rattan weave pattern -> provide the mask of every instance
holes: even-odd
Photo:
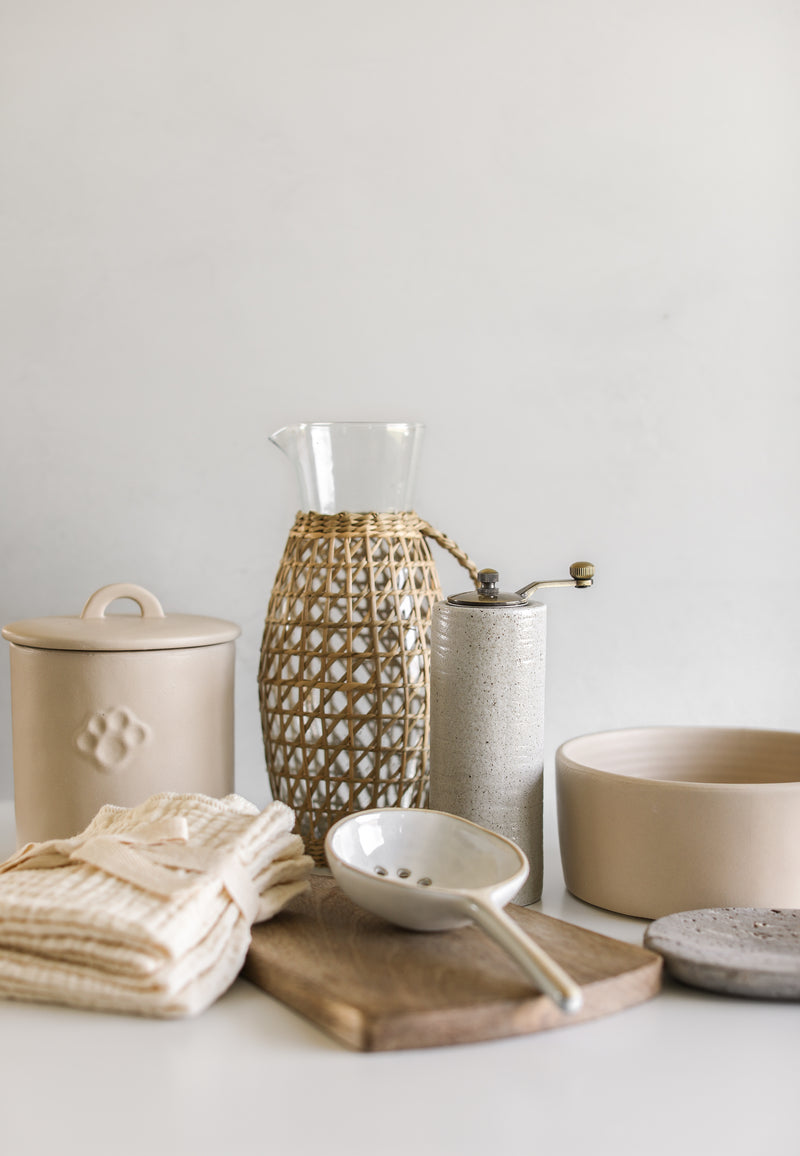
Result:
[[[269,602],[263,638],[258,682],[265,753],[272,794],[296,810],[299,831],[316,863],[323,864],[325,831],[339,818],[354,811],[379,806],[425,806],[428,792],[430,619],[433,602],[442,595],[428,537],[447,548],[476,579],[477,567],[452,541],[411,512],[388,514],[343,512],[331,515],[299,512],[289,535]]]

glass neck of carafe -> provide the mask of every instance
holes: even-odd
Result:
[[[284,427],[271,435],[270,441],[285,453],[294,466],[298,484],[301,509],[324,514],[343,512],[398,512],[412,509],[412,494],[423,429],[422,424],[354,422],[305,423]]]

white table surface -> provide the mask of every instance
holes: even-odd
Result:
[[[428,1156],[484,1156],[528,1152],[543,1156],[640,1152],[653,1156],[800,1154],[797,1104],[800,1082],[800,1004],[748,1001],[701,993],[666,981],[662,994],[644,1004],[595,1021],[515,1039],[454,1047],[372,1054],[353,1053],[255,987],[241,980],[215,1005],[197,1019],[167,1022],[0,1001],[0,1152],[12,1156],[64,1153],[126,1155],[267,1153],[271,1156]],[[639,944],[646,923],[593,909],[564,892],[552,814],[547,813],[543,912]],[[0,855],[14,850],[12,805],[0,802]]]

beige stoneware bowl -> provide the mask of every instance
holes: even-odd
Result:
[[[564,743],[556,753],[556,778],[560,847],[566,886],[574,895],[594,905],[632,916],[655,918],[678,911],[710,907],[800,908],[800,733],[759,730],[689,727],[652,727],[586,735]]]

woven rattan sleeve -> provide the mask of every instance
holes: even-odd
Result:
[[[344,815],[373,806],[426,806],[428,790],[430,625],[432,605],[442,594],[428,539],[434,540],[457,557],[475,580],[477,568],[455,543],[410,511],[395,514],[347,513],[324,515],[299,513],[288,537],[268,606],[259,671],[260,708],[267,766],[273,797],[291,805],[298,817],[298,828],[315,862],[324,864],[324,837],[329,826]]]

